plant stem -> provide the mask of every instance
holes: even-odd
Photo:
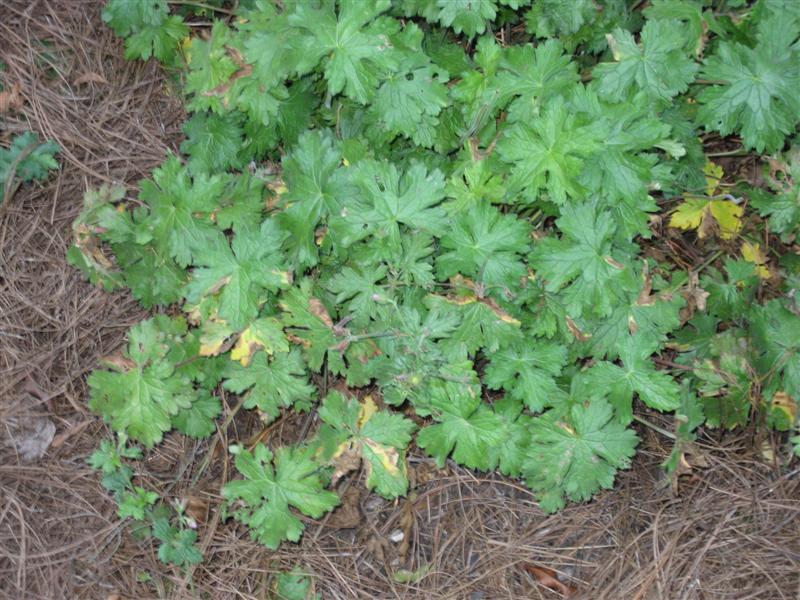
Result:
[[[634,415],[633,418],[637,421],[659,433],[670,439],[675,440],[677,439],[674,433],[668,431],[653,423],[637,415]]]
[[[168,4],[183,6],[190,6],[194,7],[207,9],[216,12],[229,15],[231,16],[235,16],[236,12],[226,9],[217,7],[201,2],[197,2],[190,0],[168,0]]]

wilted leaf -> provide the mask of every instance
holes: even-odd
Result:
[[[741,217],[744,211],[742,207],[729,200],[706,199],[687,196],[685,200],[672,215],[669,226],[686,230],[695,229],[701,239],[707,237],[717,231],[722,239],[730,239],[736,236],[742,227]]]
[[[752,263],[756,265],[756,272],[761,279],[769,279],[772,275],[767,263],[767,258],[759,243],[754,244],[747,241],[742,242],[741,250],[742,256],[745,261]]]

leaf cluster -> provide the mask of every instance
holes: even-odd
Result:
[[[341,0],[244,2],[233,20],[216,19],[202,34],[188,30],[161,0],[144,3],[110,0],[105,15],[135,57],[153,56],[178,69],[189,112],[181,156],[169,156],[133,197],[111,187],[87,193],[69,258],[95,282],[110,290],[125,286],[146,306],[172,308],[131,328],[128,349],[90,377],[91,407],[120,433],[151,448],[173,427],[194,436],[211,435],[221,408],[214,391],[227,389],[268,423],[289,411],[317,409],[321,427],[301,445],[232,447],[239,478],[224,485],[228,513],[249,526],[255,539],[272,548],[301,536],[304,516],[316,519],[339,504],[338,481],[362,472],[367,487],[390,499],[409,489],[406,454],[413,443],[442,466],[450,459],[466,467],[522,478],[549,512],[613,486],[615,473],[629,465],[639,439],[631,421],[640,407],[675,414],[678,439],[672,470],[697,426],[736,427],[761,414],[780,430],[796,427],[800,381],[797,261],[781,261],[782,283],[766,284],[770,261],[751,243],[741,260],[731,246],[757,229],[757,218],[719,188],[724,174],[705,155],[699,136],[738,134],[745,148],[772,152],[792,144],[800,115],[794,88],[800,68],[798,15],[781,15],[776,2],[761,0],[739,26],[717,14],[712,3],[653,1],[643,13],[621,1],[605,0],[601,17],[593,3],[558,0]],[[798,221],[795,150],[782,154],[754,206],[788,242]],[[652,240],[670,206],[673,226],[696,230],[699,248],[713,240],[728,257],[689,268],[665,255]]]

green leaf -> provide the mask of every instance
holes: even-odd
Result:
[[[143,27],[150,26],[158,26],[168,15],[168,6],[166,0],[109,0],[105,6],[101,17],[114,31],[119,36],[127,36]]]
[[[569,309],[577,316],[586,310],[604,315],[611,311],[616,299],[616,289],[626,267],[613,256],[618,255],[612,243],[615,227],[610,212],[598,210],[591,202],[578,205],[563,205],[557,224],[564,235],[559,239],[549,237],[543,238],[535,245],[529,262],[536,271],[536,276],[545,279],[547,291],[557,292],[563,288],[562,293]]]
[[[511,215],[504,215],[489,204],[484,202],[461,214],[452,222],[450,230],[442,238],[440,242],[443,251],[437,259],[436,266],[437,275],[441,278],[447,278],[458,273],[475,279],[478,284],[493,288],[514,287],[519,280],[528,273],[519,256],[527,251],[530,238],[530,229],[527,224]]]
[[[39,144],[37,134],[33,132],[25,132],[13,138],[11,145],[8,149],[0,147],[0,186],[6,186],[10,176],[23,182],[46,179],[50,170],[58,169],[58,162],[55,158],[55,154],[60,152],[60,147],[55,142],[49,141]],[[33,145],[33,149],[24,158],[20,159],[24,151]],[[11,167],[15,167],[13,173]]]
[[[370,235],[380,240],[386,240],[390,248],[399,251],[401,244],[401,226],[435,235],[441,235],[447,225],[446,214],[440,204],[444,197],[444,177],[438,169],[429,172],[424,165],[415,162],[403,174],[392,162],[362,161],[355,168],[353,176],[364,200],[363,204],[345,208],[331,225],[332,235],[336,235],[340,244],[346,247]]]
[[[397,65],[388,37],[395,29],[394,21],[375,18],[390,7],[390,0],[341,0],[338,15],[334,12],[334,3],[330,2],[320,9],[315,9],[306,3],[298,3],[294,13],[289,18],[289,24],[306,31],[315,41],[308,49],[316,60],[322,59],[324,76],[327,81],[329,93],[333,95],[342,92],[360,104],[364,104],[373,99],[380,78]]]
[[[200,393],[189,407],[180,409],[172,419],[173,426],[183,433],[191,437],[201,439],[207,437],[216,431],[215,420],[223,410],[218,398],[208,393]]]
[[[324,490],[319,472],[319,465],[312,459],[308,450],[301,448],[279,448],[274,455],[265,445],[258,443],[253,452],[242,450],[236,455],[235,466],[244,478],[227,483],[221,493],[231,503],[241,499],[244,506],[233,511],[235,518],[251,527],[251,537],[271,549],[276,549],[282,540],[298,542],[304,529],[302,521],[290,511],[290,506],[313,518],[318,518],[339,504],[339,497],[334,493]]]
[[[601,362],[592,367],[588,376],[590,381],[600,389],[607,390],[610,402],[614,406],[618,420],[626,425],[633,419],[632,406],[633,393],[636,393],[643,402],[652,408],[662,411],[672,411],[680,406],[680,387],[672,377],[663,371],[658,371],[654,368],[650,357],[653,353],[653,343],[640,334],[625,338],[617,349],[622,363],[621,367],[609,362]]]
[[[283,174],[288,190],[284,197],[287,206],[277,217],[279,224],[292,235],[287,237],[286,243],[292,262],[304,267],[316,265],[318,258],[318,251],[315,241],[316,227],[331,216],[340,214],[343,201],[352,196],[349,172],[341,167],[341,154],[328,131],[302,133],[294,149],[283,158]]]
[[[176,57],[179,42],[188,35],[188,28],[181,17],[176,15],[170,16],[168,4],[165,0],[108,0],[102,14],[103,20],[120,36],[127,37],[125,56],[128,60],[138,58],[146,60],[152,56],[170,65]]]
[[[387,273],[387,268],[381,265],[355,269],[350,267],[344,267],[332,278],[327,287],[331,292],[336,293],[336,303],[342,305],[353,318],[353,323],[357,326],[366,326],[370,318],[378,317],[379,300],[384,298],[384,291],[379,283],[384,279]]]
[[[596,17],[597,10],[592,0],[534,0],[532,8],[526,15],[527,29],[535,33],[537,37],[545,38],[576,33],[586,23]]]
[[[406,494],[408,486],[405,452],[411,440],[411,435],[416,427],[413,422],[400,415],[378,410],[371,397],[366,397],[362,403],[353,398],[346,398],[338,392],[331,392],[324,400],[319,410],[319,416],[327,426],[322,429],[319,435],[326,460],[336,461],[342,455],[360,457],[366,469],[368,489],[374,489],[383,496],[390,499]]]
[[[156,26],[145,26],[127,38],[125,44],[125,59],[136,59],[148,60],[151,56],[167,64],[174,62],[180,41],[188,35],[189,29],[180,16],[174,15],[165,18]]]
[[[497,0],[437,0],[437,6],[440,10],[436,18],[442,25],[453,28],[456,33],[463,33],[471,37],[478,33],[482,34],[486,29],[486,24],[495,18],[497,11]]]
[[[179,566],[199,564],[203,558],[202,554],[195,544],[197,540],[197,532],[190,529],[179,529],[170,525],[167,518],[159,518],[154,521],[152,530],[154,536],[162,542],[158,551],[159,558],[162,562]]]
[[[577,182],[586,158],[602,149],[601,141],[595,127],[590,124],[583,124],[577,116],[568,110],[563,99],[559,97],[546,103],[539,118],[529,123],[515,123],[497,143],[497,150],[502,160],[511,166],[510,187],[515,191],[520,190],[529,201],[536,199],[541,191],[547,191],[550,200],[559,204],[565,203],[568,197],[574,198],[585,196],[585,189]]]
[[[624,101],[631,89],[644,94],[653,101],[670,99],[680,93],[685,92],[698,70],[698,65],[688,58],[684,49],[686,41],[683,25],[678,20],[648,20],[641,31],[641,46],[637,44],[632,34],[626,30],[618,29],[608,36],[615,63],[601,63],[595,68],[593,74],[599,81],[599,90],[603,96],[617,102]]]
[[[125,491],[120,495],[119,500],[118,516],[122,519],[129,517],[138,520],[143,520],[147,510],[159,499],[159,493],[148,491],[141,487],[135,486],[129,491]]]
[[[800,97],[796,93],[800,80],[800,54],[796,42],[800,32],[797,20],[774,16],[758,23],[757,36],[758,41],[754,48],[728,41],[720,41],[716,52],[707,58],[701,76],[720,84],[709,85],[697,96],[701,106],[696,118],[707,128],[725,135],[740,131],[745,146],[759,151],[775,152],[783,146],[785,136],[791,134],[800,120]]]
[[[181,145],[181,151],[189,156],[188,167],[191,173],[196,175],[202,173],[218,173],[234,168],[241,168],[241,163],[238,157],[240,149],[244,146],[244,136],[238,115],[234,113],[219,115],[211,113],[196,113],[184,124],[183,131],[187,138]]]
[[[539,494],[541,508],[548,513],[564,508],[565,497],[574,501],[587,501],[597,490],[612,488],[617,469],[628,468],[638,442],[635,432],[614,421],[612,407],[604,399],[593,399],[584,404],[574,404],[565,420],[558,416],[558,411],[551,411],[534,420],[531,429],[531,443],[523,470],[526,484]]]
[[[144,321],[130,330],[130,342],[126,354],[114,362],[114,371],[94,371],[88,381],[91,391],[89,406],[93,411],[102,415],[115,431],[123,433],[149,447],[161,441],[163,433],[172,428],[172,418],[183,408],[189,408],[196,396],[196,392],[187,381],[175,372],[175,367],[168,355],[171,345],[176,343],[175,329],[178,324],[163,316]]]
[[[283,294],[281,298],[280,305],[283,311],[283,320],[286,326],[291,328],[291,332],[302,344],[307,363],[313,371],[319,371],[327,355],[329,361],[328,368],[335,373],[343,371],[341,356],[331,351],[340,342],[333,328],[333,323],[326,307],[320,300],[312,295],[312,282],[304,278],[300,283]]]
[[[771,194],[761,189],[753,189],[751,193],[751,204],[757,208],[762,216],[768,217],[770,230],[780,234],[783,241],[788,243],[795,237],[800,225],[800,185],[796,182],[800,182],[800,147],[794,146],[781,157],[776,157],[770,161],[770,169],[765,172],[765,177],[769,186],[775,194]]]
[[[272,220],[265,220],[259,229],[255,228],[238,232],[231,243],[220,232],[216,235],[202,253],[196,256],[194,262],[197,266],[193,272],[192,279],[185,287],[186,300],[193,303],[199,302],[206,295],[218,295],[220,304],[219,315],[237,330],[241,330],[258,315],[260,306],[266,298],[267,291],[275,293],[289,286],[289,274],[284,268],[280,247],[285,235]]]
[[[536,412],[540,411],[546,406],[552,406],[565,395],[554,379],[560,374],[567,361],[567,348],[550,342],[537,340],[499,350],[491,354],[485,373],[485,384],[491,389],[505,389],[512,398],[523,401],[528,409]]]
[[[519,477],[530,441],[530,430],[532,418],[526,414],[522,414],[523,402],[507,396],[493,403],[494,410],[503,422],[503,441],[497,446],[489,449],[491,455],[490,462],[497,461],[499,471],[510,477]]]
[[[430,396],[423,402],[415,402],[415,407],[420,415],[430,414],[438,423],[422,428],[417,437],[417,445],[436,459],[437,467],[442,468],[450,453],[456,462],[467,467],[488,470],[495,466],[491,456],[490,449],[500,444],[504,440],[502,420],[487,406],[482,403],[480,396],[476,389],[447,382],[430,388]]]
[[[472,355],[482,348],[489,352],[494,352],[499,348],[521,339],[520,328],[520,321],[502,309],[494,302],[471,295],[456,297],[445,297],[432,294],[426,298],[426,304],[447,317],[460,320],[459,326],[447,337],[441,343],[450,359],[458,360],[468,355]]]
[[[169,253],[181,267],[185,267],[212,245],[219,234],[211,221],[210,216],[218,205],[218,199],[225,188],[226,181],[220,176],[198,175],[192,179],[177,157],[172,156],[160,167],[153,171],[153,180],[141,181],[139,198],[150,208],[148,223],[150,232],[156,245]]]
[[[257,408],[273,421],[279,415],[281,408],[294,406],[298,410],[309,410],[316,389],[309,384],[305,364],[298,349],[294,348],[289,352],[277,352],[271,358],[264,352],[257,352],[246,367],[236,362],[228,362],[224,372],[224,388],[239,394],[247,392],[244,408]]]
[[[563,45],[558,40],[548,40],[535,47],[531,45],[515,46],[508,48],[501,62],[503,69],[497,76],[497,85],[504,95],[515,96],[508,109],[510,122],[529,122],[539,116],[539,110],[549,98],[568,95],[579,78],[576,67],[570,56],[564,53]]]
[[[284,573],[279,573],[277,577],[276,594],[276,600],[320,600],[320,595],[313,593],[313,581],[309,575],[299,568],[295,567],[290,572]]]

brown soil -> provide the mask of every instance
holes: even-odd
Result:
[[[344,482],[344,507],[319,523],[309,522],[303,542],[272,552],[250,541],[244,528],[217,518],[220,485],[232,470],[221,452],[193,487],[188,484],[209,447],[175,435],[143,462],[142,481],[171,500],[190,498],[208,517],[198,529],[207,560],[189,574],[159,563],[154,545],[133,539],[85,458],[107,433],[105,425],[87,410],[85,377],[101,357],[119,349],[128,330],[145,312],[125,293],[108,294],[92,287],[63,259],[84,190],[108,181],[134,185],[179,144],[183,113],[163,73],[153,64],[129,63],[122,58],[122,45],[102,23],[97,0],[4,0],[0,15],[4,85],[20,82],[25,103],[21,112],[3,117],[2,142],[29,128],[61,144],[61,170],[44,184],[22,186],[0,219],[0,597],[19,599],[64,598],[270,598],[275,573],[299,565],[313,575],[316,589],[325,599],[384,598],[455,599],[562,598],[567,589],[549,590],[537,581],[535,567],[555,570],[561,581],[579,590],[572,598],[656,600],[800,599],[800,469],[767,463],[752,431],[731,436],[703,433],[697,446],[694,471],[682,478],[676,493],[658,467],[670,450],[669,440],[648,428],[641,428],[642,443],[633,468],[621,474],[615,489],[584,505],[571,506],[557,515],[543,515],[530,493],[515,481],[450,467],[438,472],[424,456],[411,457],[416,485],[412,499],[391,503],[361,492],[361,481]],[[42,459],[26,463],[4,442],[10,417],[47,417],[56,427],[56,439]],[[397,583],[398,570],[424,568],[428,574],[414,583]],[[280,422],[272,434],[289,437],[305,424],[300,420]],[[253,424],[243,417],[220,436],[242,437]],[[779,459],[787,454],[784,438],[764,439]],[[656,413],[647,417],[667,429],[672,425]],[[388,540],[396,530],[404,531],[404,543]]]

